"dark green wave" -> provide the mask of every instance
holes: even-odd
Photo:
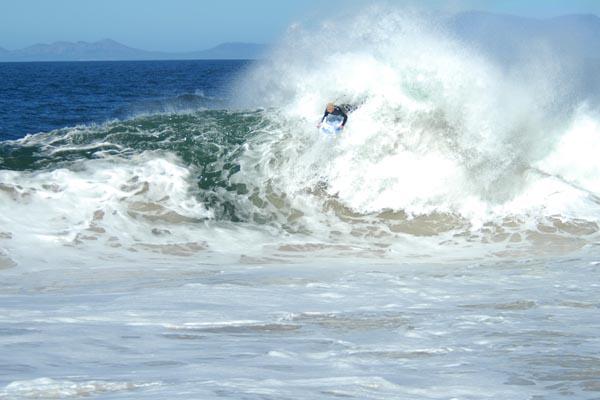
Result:
[[[229,178],[240,169],[238,161],[246,143],[267,127],[268,123],[262,111],[240,112],[217,110],[207,110],[193,113],[143,116],[128,120],[111,122],[100,125],[78,126],[30,136],[20,140],[0,142],[0,169],[29,172],[62,168],[78,168],[82,161],[111,155],[117,157],[128,158],[146,151],[164,152],[176,155],[197,174],[200,201],[215,212],[217,217],[235,221],[247,219],[239,216],[235,205],[237,194],[245,195],[249,190],[242,184],[231,184]]]
[[[210,110],[187,114],[178,114],[145,116],[125,121],[116,121],[100,125],[81,126],[33,135],[17,141],[0,142],[0,169],[20,171],[32,171],[68,167],[70,163],[78,160],[95,158],[107,152],[125,157],[148,150],[152,151],[161,150],[173,152],[189,165],[205,166],[220,159],[250,138],[265,125],[262,112],[235,112]]]

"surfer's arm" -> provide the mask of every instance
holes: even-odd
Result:
[[[343,121],[341,125],[341,127],[344,127],[348,119],[348,117],[346,113],[340,109],[341,114],[343,117]]]
[[[326,109],[322,118],[318,124],[317,123],[317,127],[320,127],[328,114],[329,114]]]

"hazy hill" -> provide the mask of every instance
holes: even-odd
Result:
[[[224,43],[210,49],[187,54],[189,58],[210,59],[229,59],[233,58],[242,59],[252,59],[261,58],[264,54],[266,50],[266,46],[261,44],[247,43],[241,43],[237,42],[235,43]]]
[[[532,51],[552,51],[559,55],[583,59],[600,57],[600,18],[593,15],[570,15],[547,19],[537,19],[480,12],[467,12],[455,15],[450,21],[450,29],[462,40],[496,57],[503,58],[520,58],[529,56]]]
[[[84,60],[131,59],[138,59],[145,58],[150,55],[149,52],[132,48],[109,39],[105,39],[97,42],[91,43],[81,41],[77,42],[57,42],[50,44],[37,44],[21,49],[10,52],[9,55],[10,59],[27,61],[32,60],[41,61],[64,60]]]
[[[76,42],[57,42],[50,44],[36,44],[22,49],[11,51],[0,51],[0,61],[74,61],[97,60],[153,60],[176,59],[253,59],[260,58],[264,53],[266,49],[265,45],[249,43],[224,43],[210,49],[195,52],[183,53],[176,53],[145,51],[127,46],[110,39],[105,39],[100,41],[91,43],[82,41]]]

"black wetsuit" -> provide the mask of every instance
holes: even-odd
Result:
[[[326,109],[322,119],[321,121],[322,123],[329,114],[334,115],[339,115],[343,117],[343,121],[341,125],[342,127],[346,124],[348,117],[346,113],[339,107],[338,106],[334,106],[334,110],[330,113]]]

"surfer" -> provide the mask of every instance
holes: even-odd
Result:
[[[343,117],[343,121],[341,124],[339,129],[343,129],[348,119],[347,115],[341,107],[337,106],[333,103],[328,103],[326,107],[326,109],[320,123],[316,126],[320,128],[323,122],[328,115],[338,115],[342,117]]]

